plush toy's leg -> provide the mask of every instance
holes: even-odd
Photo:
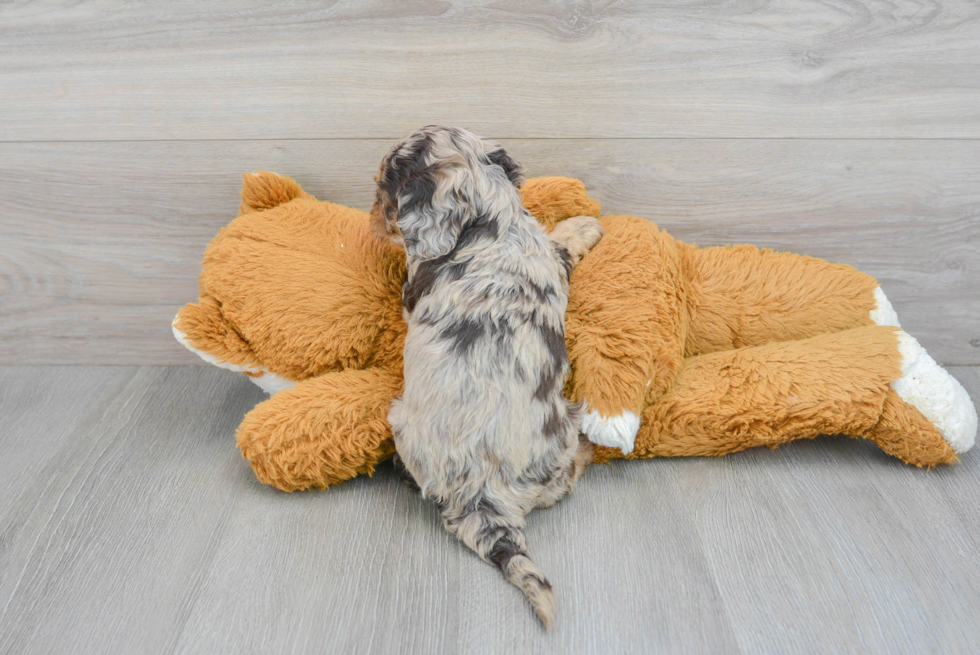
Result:
[[[821,259],[748,246],[699,248],[686,244],[680,244],[684,272],[689,284],[688,309],[690,316],[690,327],[684,353],[689,356],[763,344],[773,341],[792,341],[873,324],[899,325],[875,279],[850,266],[831,263]]]
[[[640,422],[640,415],[645,404],[670,388],[683,363],[687,316],[684,290],[686,286],[677,245],[673,238],[648,221],[628,216],[607,216],[600,220],[606,234],[572,272],[566,324],[569,354],[574,373],[569,391],[571,399],[582,404],[585,410],[582,429],[595,444],[631,452]]]
[[[260,481],[285,491],[328,487],[363,473],[372,473],[377,464],[395,452],[387,416],[392,400],[402,391],[403,381],[400,374],[378,369],[330,373],[298,383],[296,387],[283,391],[258,405],[246,415],[237,432],[238,445]]]
[[[921,411],[901,397],[903,371],[917,377],[915,359],[909,359],[901,344],[904,333],[888,327],[870,326],[793,342],[781,342],[688,358],[669,392],[646,408],[632,457],[721,455],[756,446],[774,446],[791,440],[837,434],[870,438],[888,452],[909,463],[923,467],[954,461],[956,449],[971,446],[976,426],[972,405],[966,397],[959,436],[945,439],[941,427],[930,422]],[[615,449],[596,448],[595,460],[600,461],[620,455]],[[944,380],[944,393],[953,393],[953,386]],[[934,376],[933,364],[922,369]]]

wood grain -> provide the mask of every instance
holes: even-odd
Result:
[[[35,460],[20,458],[26,471],[17,487],[2,488],[5,511],[0,519],[3,549],[0,582],[0,653],[167,652],[190,613],[190,601],[209,567],[238,496],[236,482],[247,467],[234,450],[233,429],[246,409],[262,397],[257,391],[205,368],[183,379],[179,368],[78,368],[54,367],[4,371],[3,384],[30,390],[25,397],[4,397],[1,413],[28,410],[35,422],[3,426],[4,449],[49,441],[47,449],[34,448]],[[50,422],[76,420],[76,426],[52,439],[45,433]],[[60,402],[58,410],[49,409],[53,399]]]
[[[505,0],[491,3],[418,0],[394,4],[376,0],[358,2],[241,0],[182,5],[87,1],[58,6],[45,3],[0,4],[0,139],[8,141],[158,139],[396,138],[428,123],[459,124],[498,138],[583,137],[735,137],[980,138],[980,7],[967,0],[939,0],[927,3],[799,0],[723,3],[707,0],[686,2]]]
[[[236,213],[241,173],[263,168],[291,175],[320,198],[366,208],[370,206],[377,163],[390,144],[389,140],[0,144],[0,356],[7,364],[190,364],[199,362],[172,339],[169,324],[178,307],[197,298],[196,278],[206,242]],[[748,242],[849,263],[877,277],[908,328],[941,363],[980,365],[980,141],[770,140],[517,140],[504,142],[534,175],[568,175],[580,178],[610,213],[630,213],[654,220],[677,237],[703,245]]]
[[[980,505],[980,468],[976,452],[967,453],[960,465],[928,471],[906,467],[869,443],[838,439],[821,439],[774,450],[756,449],[717,461],[674,460],[676,476],[697,524],[699,534],[734,625],[740,649],[746,653],[786,653],[862,652],[875,653],[972,652],[980,629],[975,608],[980,606],[980,572],[968,563],[980,557]],[[957,367],[950,370],[969,390],[976,404],[980,399],[980,369]]]
[[[6,368],[0,368],[0,399],[3,433],[11,436],[2,440],[3,455],[0,459],[0,515],[8,516],[16,500],[33,479],[51,474],[45,468],[74,431],[88,429],[98,420],[101,410],[109,399],[120,393],[123,387],[132,377],[132,371],[112,368],[57,368],[44,373],[28,368]],[[0,543],[7,543],[14,535],[5,531]],[[17,438],[12,435],[29,436],[29,438]]]
[[[624,462],[590,468],[576,493],[554,508],[530,515],[528,536],[533,554],[552,579],[560,601],[555,629],[545,635],[520,593],[445,533],[434,511],[400,483],[389,467],[326,492],[285,494],[259,484],[234,446],[233,433],[245,410],[264,397],[241,376],[209,367],[0,367],[0,447],[13,457],[0,459],[0,653],[321,653],[326,652],[403,653],[682,653],[971,652],[980,635],[980,501],[980,456],[971,451],[955,466],[925,472],[907,467],[865,442],[828,438],[719,458]],[[980,401],[980,367],[956,367],[951,370]]]

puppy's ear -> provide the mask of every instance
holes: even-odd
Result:
[[[472,196],[472,173],[466,166],[441,165],[423,168],[410,175],[404,181],[398,193],[398,225],[403,235],[406,251],[412,257],[423,261],[437,258],[450,252],[456,244],[461,231],[473,211],[470,200]]]
[[[500,166],[504,171],[507,177],[515,187],[520,188],[523,184],[525,180],[525,174],[524,167],[510,157],[502,147],[498,146],[488,151],[486,157],[490,163]]]

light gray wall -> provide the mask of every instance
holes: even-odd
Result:
[[[140,5],[83,2],[59,9],[30,3],[0,8],[0,364],[197,364],[170,336],[169,319],[183,303],[195,300],[199,260],[209,238],[235,214],[241,173],[263,168],[291,175],[322,198],[367,208],[377,162],[392,140],[425,123],[455,123],[504,141],[534,174],[579,176],[609,212],[630,213],[654,220],[680,238],[704,244],[749,242],[848,262],[878,277],[906,326],[942,364],[980,364],[980,9],[973,3],[944,2],[934,8],[878,3],[596,3],[504,2],[485,7],[422,0],[408,4],[226,2]]]

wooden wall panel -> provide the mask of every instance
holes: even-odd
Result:
[[[198,361],[172,340],[169,324],[178,307],[197,298],[196,278],[205,244],[236,212],[241,173],[263,168],[294,176],[318,198],[368,208],[377,163],[390,144],[387,140],[334,140],[326,141],[55,143],[0,144],[0,307],[0,363],[192,363]],[[878,277],[905,325],[941,363],[980,365],[980,141],[773,140],[506,140],[505,145],[536,175],[571,175],[583,180],[609,213],[629,213],[653,220],[679,238],[704,245],[746,242],[850,263]]]
[[[499,138],[584,137],[954,137],[980,138],[980,5],[964,0],[931,3],[797,0],[720,3],[713,0],[642,2],[504,0],[497,2],[446,2],[439,0],[286,3],[252,0],[195,3],[126,3],[89,0],[56,7],[48,3],[2,3],[0,11],[0,140],[323,138],[395,138],[428,123],[460,124]]]

